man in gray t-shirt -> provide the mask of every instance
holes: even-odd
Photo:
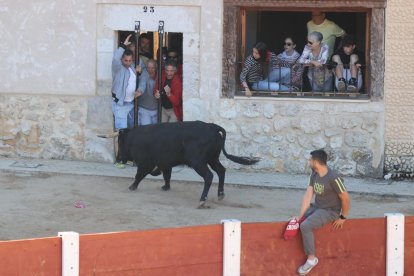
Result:
[[[311,157],[309,163],[313,171],[311,175],[309,184],[302,203],[299,218],[306,217],[300,225],[304,250],[307,257],[305,264],[299,267],[298,272],[301,276],[310,272],[313,267],[317,265],[318,259],[315,255],[315,246],[313,230],[318,228],[332,221],[335,229],[342,228],[348,214],[349,213],[350,199],[342,178],[334,171],[327,166],[327,153],[323,150],[315,150],[310,153]],[[315,193],[315,202],[311,205],[311,199]]]
[[[338,176],[337,173],[329,168],[328,169],[327,174],[321,177],[317,172],[313,171],[311,176],[309,186],[313,187],[313,190],[315,194],[315,200],[314,207],[318,208],[327,209],[335,211],[339,214],[341,210],[342,206],[341,199],[337,196],[346,190],[343,184],[343,179]]]

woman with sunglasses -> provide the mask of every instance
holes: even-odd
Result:
[[[286,37],[284,43],[284,51],[277,55],[277,60],[275,60],[274,65],[269,75],[269,82],[279,82],[280,84],[291,85],[292,83],[291,74],[292,76],[292,67],[296,62],[301,55],[295,50],[296,45],[294,41],[291,37]],[[282,63],[284,65],[279,65]]]
[[[311,84],[313,91],[322,91],[326,92],[328,91],[332,91],[332,86],[333,82],[332,76],[332,72],[326,68],[326,64],[329,59],[329,45],[322,43],[323,35],[319,32],[313,32],[308,35],[308,41],[304,48],[303,52],[301,56],[297,62],[309,67],[307,75]]]

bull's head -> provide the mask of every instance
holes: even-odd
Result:
[[[97,135],[98,137],[103,138],[113,138],[118,137],[118,151],[116,157],[116,161],[119,162],[125,163],[130,160],[131,160],[129,152],[126,145],[126,140],[129,130],[130,129],[120,129],[119,131],[111,133],[112,134],[105,134]]]

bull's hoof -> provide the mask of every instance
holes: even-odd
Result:
[[[198,205],[197,209],[207,209],[211,208],[210,206],[206,204],[206,201],[200,201],[199,205]]]
[[[165,191],[170,190],[170,186],[168,185],[164,185],[160,188]]]
[[[134,191],[137,189],[137,185],[136,187],[133,183],[130,187],[129,185],[129,190]]]
[[[220,192],[219,194],[218,192],[218,200],[223,200],[225,196],[224,192]]]

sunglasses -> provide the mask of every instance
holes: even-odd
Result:
[[[284,43],[284,45],[288,46],[292,46],[292,43]]]

